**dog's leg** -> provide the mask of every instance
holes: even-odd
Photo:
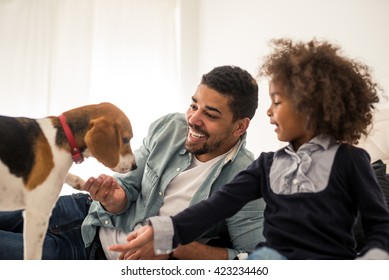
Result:
[[[49,219],[60,192],[63,183],[48,181],[38,187],[32,191],[25,193],[26,201],[26,207],[23,213],[24,221],[24,228],[23,232],[24,238],[24,259],[42,259],[42,249],[48,226]]]
[[[24,232],[23,236],[24,242],[24,259],[29,260],[38,260],[42,259],[42,253],[44,237],[45,237],[48,225],[48,218],[43,215],[34,211],[30,209],[26,209],[23,213],[24,221]]]
[[[75,189],[78,190],[83,190],[83,187],[85,183],[85,181],[81,178],[80,177],[70,173],[67,173],[66,177],[65,178],[65,183],[69,185]]]

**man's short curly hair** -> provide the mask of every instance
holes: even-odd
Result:
[[[313,129],[316,134],[326,134],[330,135],[340,142],[356,144],[362,135],[367,135],[373,116],[374,103],[379,102],[378,94],[379,86],[372,81],[369,67],[357,60],[348,58],[339,54],[340,48],[326,41],[320,42],[314,39],[306,43],[302,42],[294,42],[288,39],[279,39],[271,41],[275,51],[267,56],[264,63],[260,69],[259,76],[268,77],[283,86],[286,94],[290,97],[296,110],[307,117],[308,128]]]
[[[218,66],[202,76],[201,83],[217,91],[222,94],[230,97],[229,106],[233,114],[233,121],[247,117],[251,119],[254,117],[258,104],[258,86],[257,82],[253,77],[253,76],[246,71],[236,66]]]

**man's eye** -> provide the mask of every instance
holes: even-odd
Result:
[[[208,117],[212,119],[216,119],[217,117],[213,115],[209,114],[207,114]]]

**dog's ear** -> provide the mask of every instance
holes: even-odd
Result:
[[[86,134],[84,139],[88,149],[95,158],[107,167],[112,168],[116,167],[119,162],[119,155],[120,141],[116,125],[102,117],[91,120],[89,129]]]

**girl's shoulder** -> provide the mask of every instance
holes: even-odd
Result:
[[[334,162],[333,167],[338,170],[347,170],[350,172],[361,172],[363,173],[368,172],[372,172],[371,162],[370,157],[367,151],[362,148],[357,147],[349,144],[341,144],[338,149]]]
[[[337,156],[344,158],[345,157],[349,159],[354,159],[367,160],[369,163],[370,161],[370,156],[368,152],[364,149],[350,144],[345,143],[341,143],[343,144],[340,144],[337,154]]]

